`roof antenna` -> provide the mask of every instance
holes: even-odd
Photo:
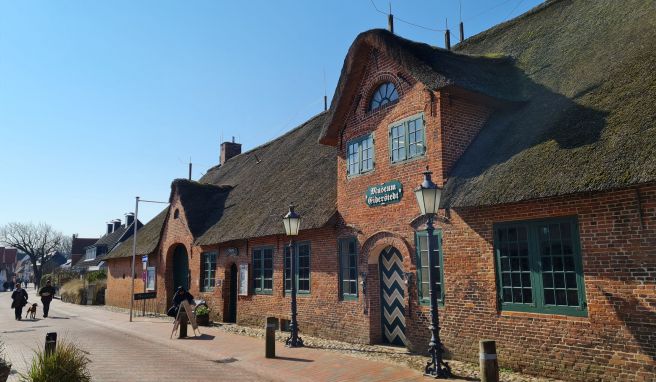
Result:
[[[326,77],[325,66],[323,70],[324,89],[324,111],[327,111],[327,99],[326,82]]]
[[[448,17],[446,20],[445,43],[445,45],[446,49],[450,51],[451,50],[450,39],[450,32],[448,28]]]
[[[460,42],[463,42],[464,40],[464,25],[462,21],[462,1],[460,0],[459,7],[460,21],[459,26],[460,38]]]
[[[192,167],[191,156],[189,160],[188,176],[188,180],[192,181]]]
[[[388,29],[393,35],[394,31],[394,24],[392,11],[391,6],[391,0],[389,3],[388,23]]]

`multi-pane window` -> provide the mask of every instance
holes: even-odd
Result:
[[[428,252],[428,235],[426,231],[421,231],[415,233],[415,240],[417,260],[417,287],[419,300],[421,304],[430,304],[430,291],[429,272],[430,266]],[[443,262],[441,246],[441,231],[436,230],[433,235],[433,239],[431,243],[431,249],[434,258],[435,280],[437,296],[438,301],[443,302]]]
[[[266,248],[257,248],[253,250],[253,281],[254,283],[253,288],[255,293],[268,294],[272,293],[273,281],[273,249],[268,247]]]
[[[216,270],[217,252],[209,252],[207,253],[201,253],[201,276],[202,278],[201,283],[202,291],[211,291],[214,289],[216,280]]]
[[[495,225],[495,254],[497,263],[500,300],[502,308],[510,310],[533,311],[559,314],[586,315],[586,308],[581,257],[579,246],[577,224],[575,219],[554,219],[545,221],[521,222]]]
[[[294,253],[296,256],[296,267],[297,271],[296,276],[297,281],[296,285],[298,293],[310,293],[310,243],[296,243],[294,247]],[[284,258],[284,279],[285,291],[291,291],[291,258],[289,255],[289,247],[285,245]]]
[[[374,166],[374,147],[373,134],[368,135],[352,140],[347,145],[348,175],[355,175],[373,170]]]
[[[375,110],[387,104],[394,102],[399,99],[398,93],[394,84],[390,82],[386,82],[379,86],[374,93],[370,102],[369,109],[371,111]]]
[[[392,163],[401,161],[424,155],[425,151],[425,131],[423,113],[416,115],[394,123],[390,127],[389,133],[390,141],[390,159]]]
[[[348,238],[346,239],[340,239],[338,243],[339,255],[340,272],[339,274],[341,295],[344,300],[357,299],[358,293],[357,280],[358,276],[357,265],[358,258],[357,247],[357,242],[355,238]]]

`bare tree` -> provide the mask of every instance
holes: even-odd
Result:
[[[40,223],[36,225],[32,223],[21,223],[13,222],[0,227],[0,243],[17,249],[27,254],[29,257],[33,267],[35,276],[35,282],[39,284],[42,274],[42,267],[48,260],[54,256],[56,252],[61,250],[65,240],[64,235],[60,232],[55,230],[49,225],[45,223]]]

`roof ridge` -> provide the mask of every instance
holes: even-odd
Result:
[[[565,1],[566,0],[546,0],[546,1],[511,19],[495,25],[472,36],[460,42],[453,46],[453,50],[457,50],[463,48],[471,44],[478,42],[480,39],[487,38],[491,35],[494,35],[505,32],[507,29],[526,18],[543,11],[555,4]]]
[[[314,115],[301,124],[274,138],[251,149],[234,156],[231,159],[248,154],[261,149],[270,145],[299,130],[316,119],[322,115],[327,113],[327,110]],[[219,164],[208,169],[207,173],[222,166]]]

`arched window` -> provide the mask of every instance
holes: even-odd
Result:
[[[374,93],[371,99],[369,107],[369,111],[375,110],[387,104],[395,101],[399,99],[398,93],[394,84],[390,82],[387,82],[380,85]]]
[[[179,217],[179,210],[177,209],[175,209],[174,214],[174,219],[178,219]]]

